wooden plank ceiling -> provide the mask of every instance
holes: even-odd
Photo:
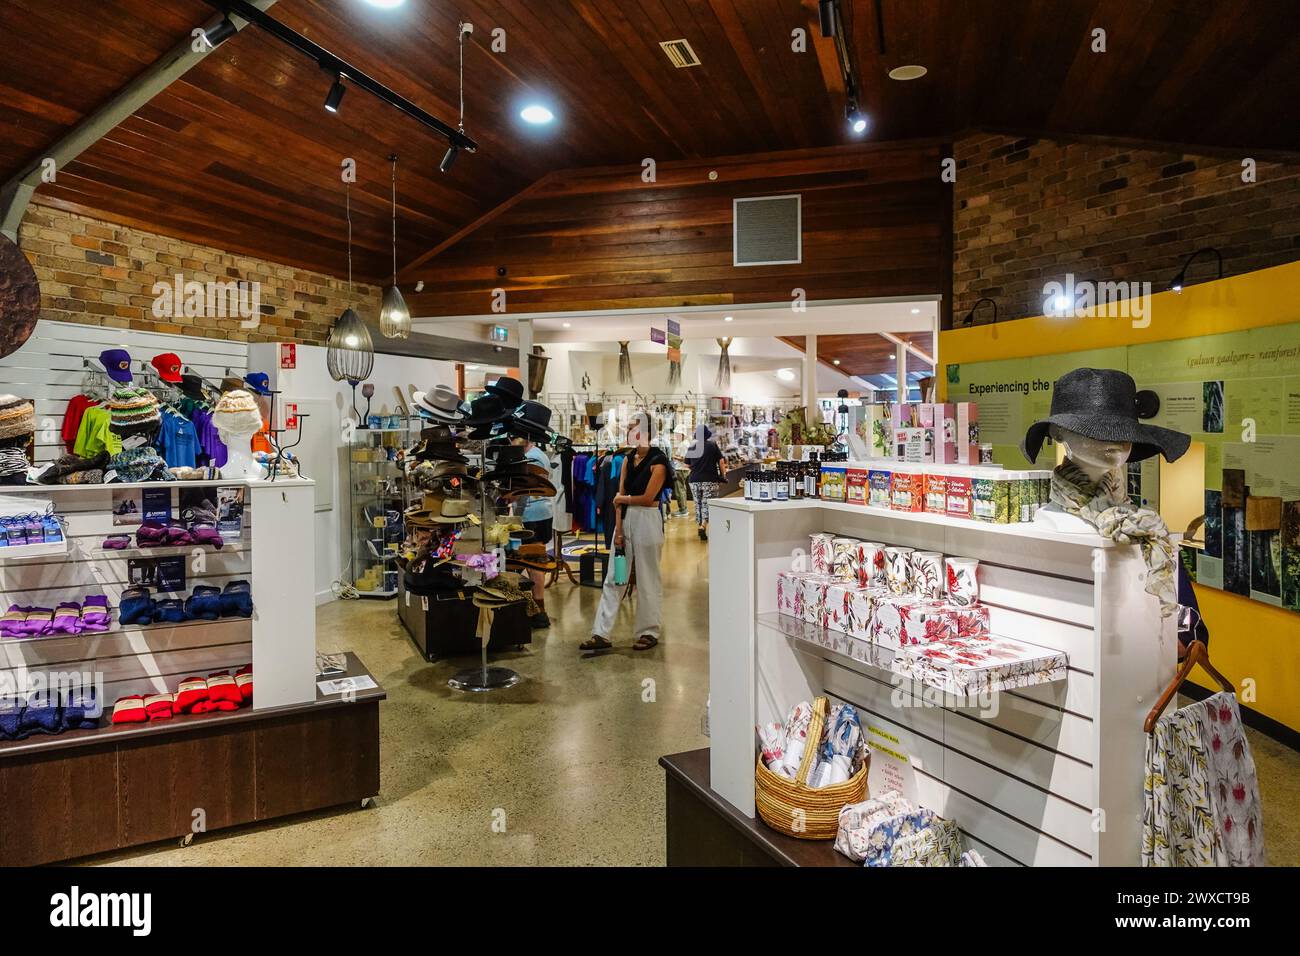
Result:
[[[176,236],[339,275],[346,271],[339,162],[351,156],[361,164],[353,198],[357,275],[379,281],[390,271],[387,154],[399,152],[400,262],[410,263],[542,176],[558,169],[822,147],[849,142],[838,78],[823,40],[805,54],[791,51],[791,29],[815,30],[815,0],[410,0],[395,10],[381,10],[360,0],[280,0],[271,13],[435,114],[454,123],[456,112],[456,22],[462,16],[476,23],[465,64],[467,130],[481,145],[444,176],[436,168],[445,146],[431,132],[354,88],[333,117],[320,107],[330,80],[312,63],[252,27],[235,37],[39,190],[38,199]],[[1075,0],[954,3],[949,0],[883,0],[884,53],[870,1],[848,0],[871,140],[942,137],[976,126],[1062,134],[1083,133],[1228,147],[1296,149],[1300,127],[1285,121],[1298,97],[1300,42],[1288,3],[1260,0],[1244,6],[1201,0]],[[5,180],[212,14],[202,0],[7,0],[0,6],[0,180]],[[689,38],[704,65],[682,71],[671,67],[657,42]],[[518,108],[534,97],[553,105],[559,120],[546,131],[523,127]],[[909,84],[889,81],[888,68],[921,62],[931,73]],[[1089,51],[1089,30],[1107,29],[1107,53]],[[506,30],[506,52],[488,49],[494,27]]]
[[[848,375],[866,376],[883,374],[895,376],[897,346],[881,336],[874,334],[819,335],[817,343],[818,361]],[[930,355],[934,355],[932,333],[900,333],[899,337]],[[933,367],[909,351],[907,357],[907,371],[931,374]],[[802,351],[806,348],[803,336],[780,336],[781,340]]]

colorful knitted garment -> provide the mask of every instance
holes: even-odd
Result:
[[[143,388],[125,386],[115,389],[107,405],[110,413],[110,424],[115,431],[135,425],[156,423],[160,421],[160,416],[157,399],[149,392]]]
[[[138,448],[125,449],[110,459],[108,468],[116,472],[116,480],[120,482],[141,482],[153,480],[176,480],[168,471],[166,462],[152,446],[143,446]]]
[[[29,400],[6,394],[0,396],[0,438],[10,438],[31,434],[35,431],[34,404]]]
[[[6,476],[19,473],[26,472],[30,463],[24,450],[18,447],[0,449],[0,476]]]
[[[1102,536],[1119,544],[1138,545],[1148,568],[1145,590],[1160,600],[1162,618],[1172,615],[1178,609],[1174,547],[1163,519],[1154,511],[1134,505],[1126,494],[1124,469],[1108,472],[1096,484],[1077,466],[1068,460],[1057,466],[1052,475],[1050,499],[1065,511],[1093,524]]]

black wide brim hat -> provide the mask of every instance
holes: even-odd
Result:
[[[472,402],[469,409],[469,414],[463,419],[462,424],[472,426],[486,425],[501,421],[509,416],[513,410],[513,406],[509,407],[501,399],[494,395],[485,395]]]
[[[1150,391],[1138,391],[1132,377],[1120,370],[1081,368],[1068,373],[1057,380],[1053,387],[1050,416],[1029,426],[1020,448],[1029,462],[1034,463],[1051,426],[1055,425],[1099,441],[1126,442],[1133,446],[1128,460],[1135,463],[1161,454],[1169,462],[1177,460],[1189,449],[1190,435],[1162,427],[1143,423],[1140,419],[1151,417],[1159,411],[1159,396]]]
[[[494,397],[498,398],[508,410],[512,411],[520,406],[524,401],[523,384],[517,379],[506,377],[501,377],[494,382],[485,386],[485,391]]]

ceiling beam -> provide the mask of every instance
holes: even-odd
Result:
[[[911,353],[921,360],[934,367],[935,363],[934,358],[918,347],[896,335],[889,332],[879,332],[878,334],[895,345]]]
[[[0,188],[0,233],[17,243],[19,226],[37,188],[41,183],[51,159],[55,174],[203,60],[213,47],[195,51],[196,46],[203,47],[203,43],[191,34],[186,36],[142,73],[130,81],[102,106],[86,117]],[[200,27],[206,33],[218,27],[225,18],[217,15]],[[254,6],[262,12],[274,5],[277,0],[251,0]],[[249,25],[246,19],[232,13],[230,20],[238,31]]]

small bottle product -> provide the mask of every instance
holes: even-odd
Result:
[[[742,480],[743,490],[743,495],[746,500],[755,500],[754,473],[752,469],[746,469]]]
[[[767,502],[772,500],[772,484],[769,472],[765,469],[759,471],[758,492],[758,500]]]
[[[789,500],[797,500],[801,495],[802,480],[799,465],[801,464],[795,460],[787,463],[786,477],[787,481],[788,497]]]
[[[809,459],[805,464],[804,475],[804,497],[809,498],[818,498],[818,481],[820,473],[820,465],[818,452],[810,452]]]

